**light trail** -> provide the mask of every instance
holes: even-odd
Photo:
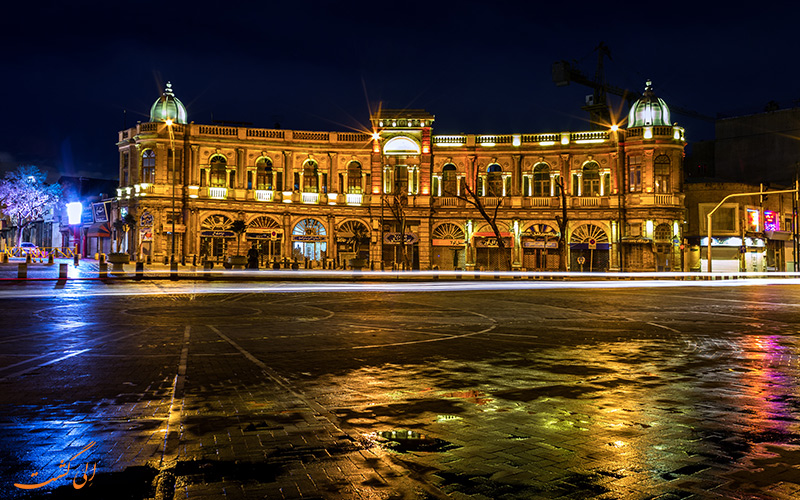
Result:
[[[27,298],[76,298],[106,296],[134,296],[192,294],[271,293],[380,292],[496,291],[509,290],[603,289],[708,287],[717,288],[755,286],[800,285],[800,278],[788,278],[776,279],[761,278],[757,279],[742,279],[693,281],[664,279],[623,281],[605,280],[583,281],[532,281],[518,280],[496,281],[409,281],[387,282],[264,282],[229,283],[197,282],[188,283],[182,282],[160,282],[156,288],[140,289],[143,284],[118,282],[111,289],[94,283],[80,283],[74,288],[63,288],[54,292],[51,288],[40,288],[0,290],[0,299]]]

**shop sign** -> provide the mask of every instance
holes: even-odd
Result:
[[[83,208],[81,215],[81,224],[87,224],[91,225],[94,221],[93,216],[93,210],[91,205],[90,205]]]
[[[176,224],[174,228],[175,233],[185,233],[186,229],[185,225],[181,224]],[[171,223],[167,223],[163,225],[163,229],[165,233],[171,233],[173,228]]]
[[[475,238],[475,246],[479,248],[499,248],[499,240],[495,237],[487,237],[483,238]],[[513,246],[510,238],[502,238],[506,248]]]
[[[463,247],[465,243],[462,239],[432,239],[432,245],[435,246],[458,247]]]
[[[623,244],[649,244],[653,241],[647,238],[624,238],[622,241]]]
[[[108,213],[107,202],[101,203],[93,203],[92,205],[94,213],[94,222],[108,222]]]
[[[400,244],[402,239],[404,244],[410,245],[418,242],[418,236],[414,233],[406,233],[402,234],[399,232],[389,232],[384,234],[384,243],[391,244]]]
[[[523,240],[522,243],[523,248],[547,248],[551,249],[554,248],[558,248],[558,240]]]
[[[305,242],[322,242],[327,241],[327,235],[292,235],[292,241]]]
[[[746,219],[748,227],[748,230],[756,232],[759,231],[759,211],[754,209],[746,209]]]
[[[139,233],[140,231],[140,238],[139,238],[141,242],[145,242],[152,241],[152,229],[150,228],[140,228]]]
[[[151,227],[153,224],[154,219],[153,215],[149,212],[148,211],[144,211],[141,216],[140,219],[140,226],[143,227]]]
[[[764,213],[764,231],[780,231],[780,223],[778,213],[773,211],[765,210]]]
[[[245,234],[247,239],[268,240],[276,240],[282,237],[282,232],[275,231],[265,232],[253,232],[249,231]]]
[[[200,237],[224,237],[226,238],[235,237],[235,233],[233,231],[221,230],[205,230],[200,232]]]

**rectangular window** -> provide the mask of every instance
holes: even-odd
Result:
[[[628,157],[628,164],[629,176],[628,183],[630,192],[641,192],[642,188],[642,155],[632,155]]]
[[[207,185],[206,176],[206,169],[200,169],[200,187],[204,187]]]
[[[283,186],[282,171],[277,171],[279,172],[275,172],[276,179],[275,182],[275,189],[278,190],[283,190]]]
[[[580,192],[580,177],[577,176],[579,175],[573,174],[572,179],[572,191],[570,194],[573,196],[579,196]]]
[[[610,196],[611,192],[610,183],[610,174],[603,174],[603,195],[606,196]]]

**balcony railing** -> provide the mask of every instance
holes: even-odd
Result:
[[[256,201],[269,202],[274,201],[274,191],[270,190],[254,190],[254,196]]]
[[[301,198],[302,203],[307,204],[318,204],[319,202],[319,193],[315,193],[303,192]]]
[[[484,196],[482,199],[484,206],[489,207],[494,207],[502,203],[503,201],[503,197],[493,197]]]
[[[530,197],[526,198],[527,202],[526,205],[533,207],[549,207],[551,204],[551,197]]]
[[[656,205],[673,205],[673,195],[669,194],[655,194],[654,201]]]
[[[573,199],[575,204],[580,207],[600,207],[600,197],[575,197]]]
[[[208,191],[209,195],[209,198],[216,199],[226,199],[227,195],[227,188],[219,187],[209,187]]]
[[[459,198],[452,196],[444,196],[436,198],[435,202],[436,206],[445,207],[459,207]]]
[[[348,193],[347,195],[346,193],[346,204],[349,205],[354,205],[358,206],[362,205],[363,195],[359,193],[357,194],[352,194]]]

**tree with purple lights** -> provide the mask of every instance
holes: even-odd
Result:
[[[0,213],[8,217],[13,225],[18,228],[17,245],[21,243],[24,231],[30,224],[42,218],[48,209],[54,208],[61,198],[61,186],[57,184],[49,185],[45,183],[46,174],[42,172],[35,166],[20,166],[15,170],[7,172],[5,176],[0,182]]]

